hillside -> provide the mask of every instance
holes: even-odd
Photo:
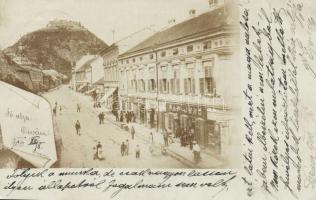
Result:
[[[70,77],[72,65],[81,57],[87,54],[96,54],[101,50],[107,47],[108,45],[98,38],[92,33],[77,22],[65,21],[57,21],[51,22],[44,28],[25,35],[12,46],[4,50],[5,53],[11,57],[18,55],[23,55],[28,58],[35,67],[41,67],[44,69],[53,69]]]

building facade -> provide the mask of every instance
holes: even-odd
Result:
[[[91,88],[92,77],[91,69],[91,62],[97,57],[94,55],[85,55],[76,62],[75,66],[72,70],[72,79],[71,77],[72,88],[76,91],[80,92],[84,92],[88,90],[90,85]]]
[[[116,111],[120,109],[118,93],[119,83],[119,78],[120,80],[118,69],[118,59],[119,55],[126,52],[137,44],[145,38],[152,36],[154,32],[150,28],[146,27],[139,30],[127,36],[116,42],[102,52],[102,56],[104,61],[104,72],[105,80],[104,78],[105,95],[103,100],[106,104],[107,108],[113,111]]]
[[[234,117],[235,100],[238,96],[238,89],[234,90],[234,82],[238,82],[239,74],[238,65],[234,65],[234,55],[238,45],[235,37],[237,25],[231,23],[231,16],[226,13],[224,6],[219,6],[212,10],[171,27],[150,37],[125,53],[119,56],[118,64],[120,108],[124,111],[133,111],[138,122],[159,130],[166,129],[176,137],[187,131],[193,131],[195,140],[202,146],[210,149],[215,152],[223,152],[223,146],[227,145],[225,141],[230,138],[233,126],[231,122]]]
[[[102,99],[102,103],[104,103],[107,109],[113,111],[117,111],[119,110],[118,97],[117,93],[119,80],[118,79],[118,74],[117,65],[119,53],[119,47],[115,44],[113,44],[107,49],[103,52],[102,56],[104,61],[103,66],[104,64],[104,89],[105,93],[103,98]]]

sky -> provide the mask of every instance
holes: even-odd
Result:
[[[146,27],[150,27],[156,31],[166,27],[171,19],[176,19],[176,24],[189,18],[189,9],[196,9],[197,15],[207,11],[209,9],[208,0],[0,0],[0,49],[3,49],[17,42],[19,38],[25,34],[46,26],[49,21],[56,19],[65,19],[78,21],[84,26],[109,45],[130,34]],[[113,30],[115,30],[114,39],[113,38]]]

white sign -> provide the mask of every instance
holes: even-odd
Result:
[[[32,164],[37,167],[50,167],[57,159],[55,143],[51,110],[50,105],[44,98],[25,91],[13,86],[0,81],[0,97],[1,101],[0,108],[0,123],[4,146]]]

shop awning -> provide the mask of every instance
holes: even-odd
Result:
[[[85,94],[89,94],[95,91],[96,89],[97,88],[93,88],[93,89],[86,91]]]
[[[105,92],[104,96],[100,99],[100,102],[105,102],[114,92],[117,88],[108,88]]]
[[[229,121],[234,119],[234,117],[233,113],[226,111],[220,111],[208,109],[207,114],[207,118],[208,120],[219,121]]]
[[[81,85],[80,87],[79,85],[78,91],[80,91],[86,87],[86,85]]]

